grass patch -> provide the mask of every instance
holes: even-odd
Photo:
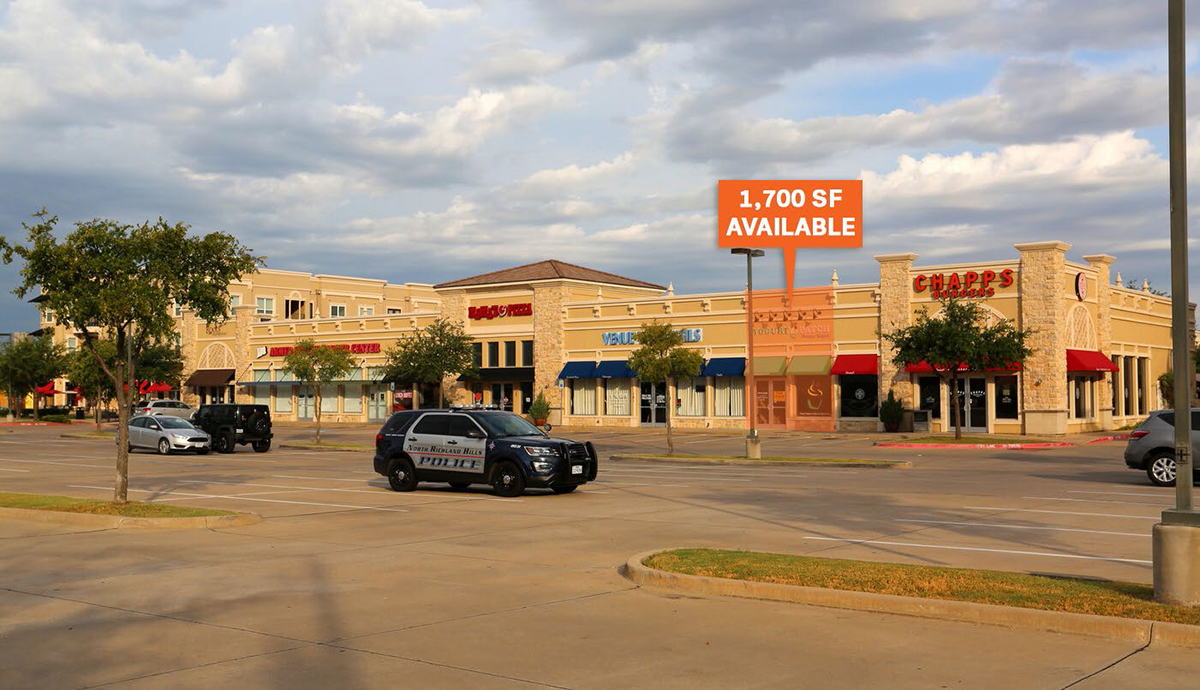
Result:
[[[79,437],[98,438],[111,439],[115,437],[115,432],[99,432],[92,431],[88,432],[80,432],[71,434],[72,437]]]
[[[1026,438],[980,437],[964,436],[960,439],[956,439],[952,436],[930,436],[919,438],[895,441],[899,443],[926,444],[986,444],[990,445],[1003,444],[1024,444],[1037,443],[1038,441]]]
[[[680,549],[654,555],[645,562],[647,566],[671,572],[713,577],[1000,605],[1037,609],[1200,625],[1200,606],[1186,607],[1155,603],[1152,586],[1133,583],[1084,580],[992,571],[895,564],[765,553],[708,549]]]
[[[172,518],[222,516],[237,514],[229,511],[142,502],[131,502],[124,504],[116,504],[110,501],[72,498],[63,496],[0,492],[0,507],[120,516],[128,517]]]

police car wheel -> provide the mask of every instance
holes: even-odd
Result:
[[[470,486],[470,482],[449,482],[449,486],[453,489],[458,490],[464,490]]]
[[[414,468],[411,462],[404,458],[398,458],[393,461],[388,473],[388,479],[390,488],[395,491],[400,492],[406,492],[414,490],[417,485],[417,481]]]
[[[553,493],[558,494],[567,494],[571,493],[575,491],[578,485],[568,485],[566,486],[555,486],[551,487]]]
[[[496,494],[502,497],[515,497],[523,494],[525,486],[524,478],[517,466],[509,460],[499,464],[494,471],[492,479],[492,485]]]

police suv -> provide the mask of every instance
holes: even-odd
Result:
[[[522,417],[507,411],[471,408],[398,411],[385,424],[376,436],[375,471],[388,478],[390,487],[396,491],[413,491],[420,481],[447,482],[454,488],[463,489],[474,483],[490,483],[497,495],[508,497],[519,496],[529,487],[550,489],[557,494],[569,493],[597,477],[597,455],[591,442],[581,443],[552,437]]]

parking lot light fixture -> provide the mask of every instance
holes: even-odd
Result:
[[[763,257],[765,253],[763,249],[743,248],[732,248],[730,254],[746,256],[747,276],[746,286],[747,294],[746,310],[747,316],[747,351],[745,373],[745,384],[744,405],[749,425],[746,443],[746,454],[748,458],[761,458],[761,444],[755,425],[753,404],[754,400],[754,379],[753,362],[754,344],[753,321],[753,285],[752,262],[753,258]]]

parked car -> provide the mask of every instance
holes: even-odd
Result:
[[[1174,455],[1175,440],[1174,435],[1175,412],[1171,410],[1154,411],[1130,433],[1124,455],[1127,466],[1134,469],[1146,471],[1151,482],[1158,486],[1174,486],[1176,479],[1176,463]],[[1200,412],[1200,408],[1192,408],[1191,415],[1193,471],[1193,480],[1200,476],[1200,469],[1196,468],[1195,460],[1200,454]]]
[[[237,445],[251,445],[255,452],[266,452],[271,448],[272,424],[268,405],[242,404],[214,404],[204,405],[197,409],[192,418],[194,424],[208,433],[212,439],[211,449],[223,453],[232,453]]]
[[[420,481],[447,482],[455,489],[464,489],[474,483],[490,484],[497,495],[508,497],[519,496],[529,487],[550,488],[555,494],[565,494],[596,478],[598,467],[596,452],[592,444],[552,437],[522,417],[507,411],[479,409],[437,409],[396,412],[384,425],[376,436],[375,471],[387,478],[394,491],[412,491]]]
[[[143,400],[136,403],[132,406],[132,416],[153,415],[167,415],[186,419],[190,419],[195,410],[185,403],[175,400],[163,399],[165,400]]]
[[[156,449],[158,453],[166,455],[173,450],[190,450],[200,454],[208,454],[210,447],[210,439],[209,435],[186,420],[164,415],[158,416],[143,415],[132,419],[128,425],[128,450],[132,451],[136,448]]]

